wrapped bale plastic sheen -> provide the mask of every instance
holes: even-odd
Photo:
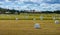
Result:
[[[34,26],[34,28],[39,29],[40,28],[40,24],[38,23],[37,22]]]
[[[55,20],[55,24],[59,24],[59,21],[57,20]]]

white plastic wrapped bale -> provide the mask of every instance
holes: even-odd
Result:
[[[53,17],[53,21],[54,20],[57,18]]]
[[[40,16],[40,20],[43,20],[43,16]]]
[[[6,15],[9,16],[11,15]]]
[[[55,20],[55,24],[59,24],[59,20]]]
[[[25,16],[26,20],[28,17],[29,16]]]
[[[35,29],[39,29],[40,28],[40,24],[38,23],[37,22],[34,26]]]
[[[18,18],[15,19],[18,20]]]

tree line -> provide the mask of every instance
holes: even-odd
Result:
[[[0,14],[18,14],[19,15],[21,13],[55,13],[60,14],[60,10],[52,11],[54,12],[50,11],[46,11],[38,12],[39,11],[35,12],[35,10],[31,10],[34,12],[30,12],[27,10],[19,10],[21,11],[13,9],[8,9],[0,8]]]

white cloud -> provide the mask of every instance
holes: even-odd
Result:
[[[53,1],[51,0],[46,0],[49,1]]]
[[[29,0],[32,2],[38,3],[42,3],[43,0]]]
[[[60,4],[46,4],[44,3],[40,5],[41,9],[44,10],[56,10],[60,8]]]
[[[0,2],[0,5],[3,5],[4,3],[5,2]]]
[[[11,2],[9,0],[5,0],[5,2]]]
[[[50,10],[60,10],[60,4],[49,4],[44,2],[44,0],[19,0],[12,3],[10,1],[8,0],[5,1],[9,3],[10,2],[11,4],[9,6],[10,9],[14,9],[12,8],[19,10],[23,10],[21,9],[26,10],[35,10],[33,9],[41,11],[45,10],[43,11]],[[23,2],[29,2],[38,3],[36,4],[26,4]],[[1,7],[9,8],[8,7],[7,5],[6,5],[4,6],[0,6]],[[49,1],[53,1],[51,0],[46,0]],[[1,2],[0,2],[1,5],[3,3]],[[40,5],[37,5],[38,4]]]

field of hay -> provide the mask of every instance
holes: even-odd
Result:
[[[33,14],[21,13],[20,15],[10,14],[11,15],[7,14],[0,14],[0,20],[15,20],[17,18],[20,20],[33,20],[33,18],[37,18],[35,19],[40,20],[40,16],[43,16],[43,19],[46,20],[53,20],[53,17],[56,17],[56,19],[60,20],[60,14]]]
[[[0,19],[0,35],[60,35],[60,24],[55,24],[54,21],[56,20],[1,20]],[[59,19],[59,17],[60,14],[57,14],[58,15],[56,16],[56,14],[51,14],[47,15],[48,14],[34,14],[34,16],[30,15],[29,17],[32,18],[30,17],[34,18],[35,17],[37,19],[37,17],[40,17],[38,16],[43,15],[47,18],[49,18],[49,16],[50,15],[50,17],[53,16],[58,17],[56,18]],[[4,16],[0,15],[1,17],[0,18],[1,19],[1,18],[8,19],[10,18],[13,19],[15,18],[15,16],[21,19],[23,15],[24,18],[24,15],[20,14],[22,15],[10,15],[9,18],[8,18],[8,16],[6,15],[2,15]],[[41,26],[41,28],[39,29],[35,29],[34,26],[35,23],[39,23]],[[39,19],[40,18],[38,18],[38,19]],[[60,21],[60,20],[59,20],[59,21]]]

